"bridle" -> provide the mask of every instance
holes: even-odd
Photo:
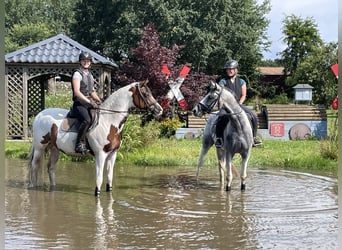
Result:
[[[203,100],[198,104],[200,107],[200,111],[201,109],[203,113],[211,113],[212,110],[219,101],[221,97],[223,90],[224,87],[221,87],[219,92],[216,98],[211,101],[209,101],[205,104],[202,102]],[[242,108],[241,107],[239,112],[231,113],[226,114],[228,115],[237,115],[241,113],[242,112]],[[235,93],[229,89],[227,87],[226,90],[230,92],[235,98]],[[217,91],[217,88],[215,88],[215,91]],[[211,91],[213,90],[208,90]],[[220,106],[219,104],[218,106]]]
[[[138,82],[135,86],[137,90],[138,94],[139,95],[135,95],[138,97],[137,103],[138,101],[139,105],[140,106],[144,105],[148,108],[146,109],[152,110],[152,108],[151,107],[155,105],[157,102],[155,99],[153,102],[149,103],[148,99],[150,95],[148,87],[144,86],[144,87],[148,89],[147,95],[146,93],[145,95],[142,91],[139,83]],[[128,113],[131,111],[122,111],[97,107],[99,108],[95,108],[96,110],[101,111],[105,111],[113,113]],[[135,96],[134,94],[133,99]]]
[[[222,88],[218,94],[217,98],[216,98],[211,101],[206,101],[208,102],[204,104],[202,101],[204,100],[204,99],[197,105],[199,105],[201,110],[205,113],[210,113],[215,106],[218,102],[220,98],[222,93]],[[217,90],[216,88],[215,91]],[[211,91],[210,89],[209,92]]]

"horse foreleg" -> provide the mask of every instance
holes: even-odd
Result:
[[[245,184],[247,177],[247,167],[250,155],[250,153],[247,153],[246,155],[242,157],[241,168],[241,190],[245,190],[246,188],[246,182]]]
[[[196,178],[197,182],[198,182],[200,170],[203,164],[204,158],[208,151],[210,147],[211,146],[205,145],[203,143],[202,147],[199,160],[197,165]]]
[[[48,171],[50,183],[50,188],[56,187],[55,186],[55,167],[59,157],[59,149],[54,146],[53,145],[50,149],[50,157],[47,167],[48,165]]]
[[[200,170],[203,165],[203,162],[205,157],[207,153],[214,143],[211,133],[210,134],[211,129],[210,129],[207,127],[206,126],[204,133],[202,141],[202,146],[199,160],[197,165],[196,178],[197,182],[198,182]]]
[[[99,154],[96,158],[96,183],[95,192],[95,196],[99,196],[103,180],[103,173],[105,158],[104,154]]]
[[[230,191],[231,190],[231,186],[233,178],[232,171],[232,157],[229,156],[228,155],[226,160],[227,162],[226,172],[227,171],[226,179],[227,183],[226,187],[226,191]]]
[[[115,151],[108,157],[107,158],[107,177],[106,192],[108,192],[112,191],[112,184],[114,171],[114,167],[117,155],[117,151]]]
[[[223,149],[221,148],[217,148],[216,150],[218,161],[218,163],[219,177],[222,188],[223,188],[224,183],[224,179],[226,175],[226,162],[225,153]]]

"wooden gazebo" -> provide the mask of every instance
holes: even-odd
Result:
[[[29,139],[28,126],[29,117],[36,114],[45,108],[45,87],[49,79],[57,77],[63,81],[70,82],[72,73],[79,65],[78,58],[80,53],[83,51],[90,53],[93,58],[92,71],[96,82],[95,86],[99,95],[105,98],[110,94],[111,75],[117,66],[115,63],[82,45],[63,34],[58,35],[11,53],[5,55],[5,69],[6,101],[6,139]]]

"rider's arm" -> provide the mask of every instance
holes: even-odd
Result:
[[[241,87],[241,96],[239,102],[241,104],[243,104],[246,99],[247,91],[247,86],[246,82],[242,79],[240,79]]]
[[[246,84],[245,84],[241,86],[241,96],[239,102],[241,104],[243,104],[246,99],[247,89],[247,88]]]

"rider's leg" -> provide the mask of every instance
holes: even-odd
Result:
[[[223,145],[223,136],[224,130],[228,121],[227,117],[225,117],[226,111],[223,109],[221,109],[218,114],[218,117],[216,122],[215,135],[216,133],[215,145],[217,148],[221,148]]]
[[[75,152],[78,153],[84,154],[88,153],[89,150],[87,149],[85,140],[87,131],[91,123],[91,117],[87,107],[83,106],[78,103],[73,105],[73,109],[75,110],[78,117],[81,122],[81,123],[76,140],[75,147]]]
[[[242,106],[245,111],[247,114],[247,115],[251,121],[252,126],[253,138],[253,146],[258,146],[262,144],[262,143],[261,139],[257,136],[258,125],[258,121],[257,117],[248,107],[244,106]]]
[[[85,154],[89,151],[86,146],[85,141],[86,134],[90,124],[89,123],[88,121],[84,120],[81,124],[78,132],[77,139],[76,137],[75,152],[78,153]]]

